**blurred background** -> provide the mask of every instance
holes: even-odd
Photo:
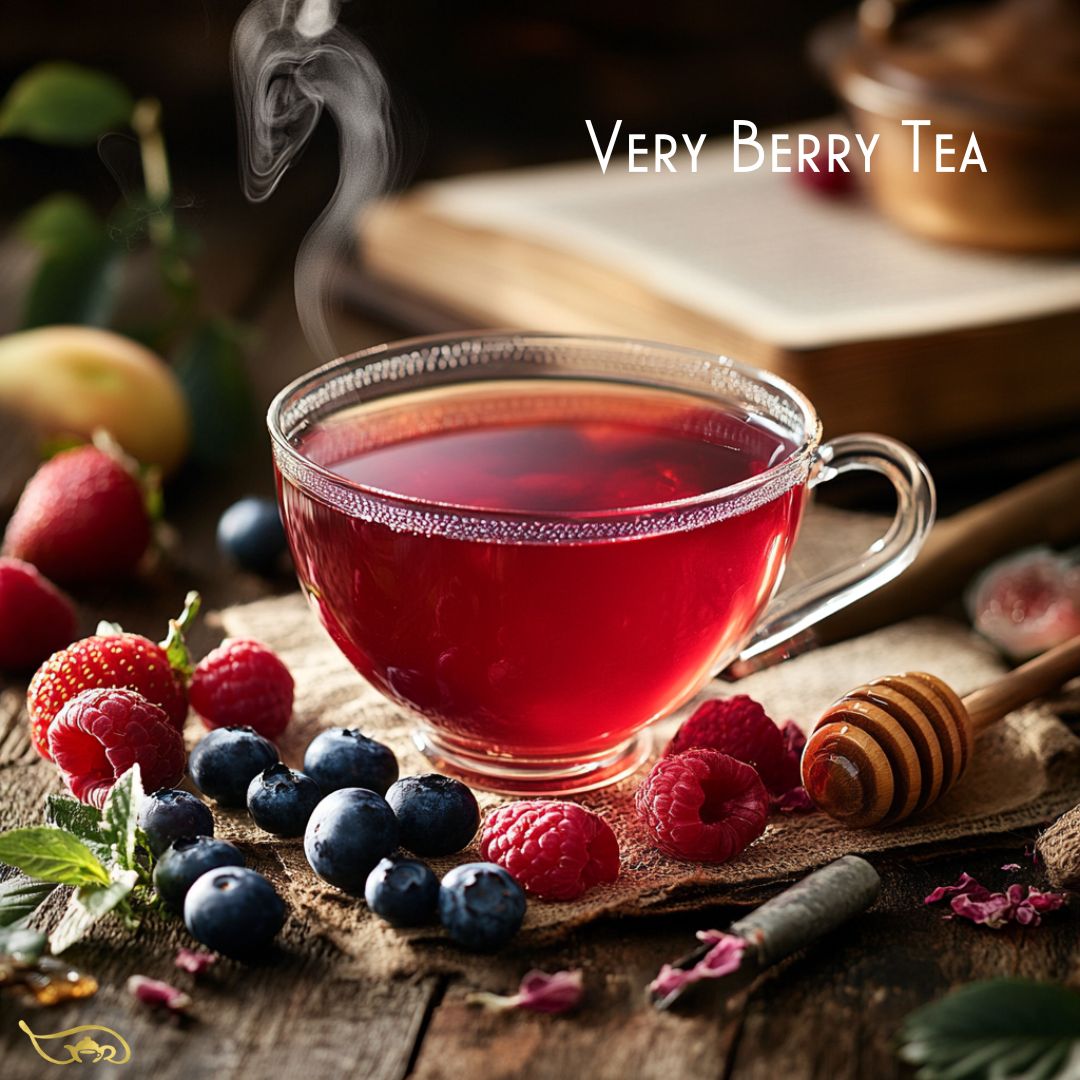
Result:
[[[738,118],[789,130],[839,114],[838,99],[807,56],[812,30],[839,14],[852,22],[856,5],[845,0],[767,0],[754,4],[595,2],[442,3],[355,1],[342,5],[339,21],[370,48],[390,86],[399,154],[397,188],[472,173],[590,158],[586,116],[603,132],[621,118],[627,131],[710,132],[718,145]],[[162,307],[147,284],[143,234],[123,234],[132,256],[116,274],[118,299],[108,324],[141,338],[182,367],[207,318],[227,317],[231,328],[200,344],[222,367],[215,375],[204,362],[187,385],[197,415],[230,395],[236,361],[250,385],[252,423],[236,425],[226,409],[194,421],[212,465],[222,432],[253,431],[252,456],[263,452],[257,415],[275,389],[317,360],[297,331],[291,288],[291,266],[301,240],[335,186],[338,136],[325,116],[302,157],[267,204],[246,203],[238,182],[236,124],[229,67],[230,35],[245,5],[239,0],[167,5],[101,0],[90,18],[82,4],[17,5],[9,13],[0,46],[0,87],[6,88],[43,60],[73,61],[118,79],[134,100],[157,99],[171,174],[171,212],[190,242],[183,253],[199,286],[199,322],[158,337],[141,333],[140,320]],[[1029,338],[1013,324],[1006,339],[994,326],[968,329],[955,345],[897,338],[821,361],[815,349],[734,335],[680,334],[679,307],[653,335],[722,349],[777,368],[806,386],[834,432],[861,421],[909,439],[932,461],[946,508],[962,506],[1080,453],[1080,358],[1065,345],[1076,331],[1074,310],[1042,320]],[[49,192],[73,191],[101,216],[142,186],[140,147],[135,135],[121,129],[96,151],[18,137],[0,138],[1,217],[12,226]],[[414,333],[496,322],[523,324],[515,309],[416,302],[416,288],[399,288],[400,272],[373,281],[354,261],[336,302],[335,338],[342,351]],[[26,291],[41,257],[11,226],[0,253],[0,327],[8,331],[25,322]],[[1023,0],[997,4],[916,4],[919,10],[1020,7]],[[890,413],[856,408],[875,398],[902,403],[893,427]],[[891,381],[881,390],[869,375],[888,360]],[[1044,358],[1038,375],[1016,372],[1032,356]],[[992,407],[969,414],[982,393],[994,396]],[[391,232],[390,254],[409,260]],[[870,277],[876,269],[856,267],[849,277]],[[1075,274],[1071,257],[1052,266]],[[931,265],[936,247],[917,251]],[[1076,12],[1072,0],[1048,5]]]

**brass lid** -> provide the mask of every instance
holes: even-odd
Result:
[[[839,91],[858,107],[885,112],[904,110],[904,117],[918,117],[919,104],[932,104],[1000,124],[1052,125],[1080,123],[1080,0],[984,0],[980,2],[908,0],[862,0],[853,33],[848,25],[847,47],[834,49],[827,65]]]

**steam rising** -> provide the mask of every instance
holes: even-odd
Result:
[[[294,285],[297,312],[308,343],[322,360],[337,355],[326,318],[335,264],[351,243],[359,209],[384,189],[391,170],[392,149],[386,85],[375,61],[361,42],[336,25],[340,0],[254,0],[241,15],[232,38],[232,66],[239,125],[242,186],[248,199],[258,203],[268,198],[308,141],[325,107],[335,121],[339,136],[340,168],[335,192],[300,246],[296,261]]]

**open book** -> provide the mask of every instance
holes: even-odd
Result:
[[[596,162],[466,177],[434,183],[375,208],[362,225],[368,271],[472,324],[631,335],[716,350],[769,368],[796,382],[815,400],[830,432],[873,427],[910,438],[935,440],[1069,415],[1080,408],[1080,258],[1011,256],[944,247],[905,234],[878,215],[863,195],[833,199],[801,186],[791,173],[733,173],[728,148],[702,152],[697,173],[628,173],[616,159],[604,175]]]

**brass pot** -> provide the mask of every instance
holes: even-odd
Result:
[[[996,0],[979,3],[927,3],[916,0],[863,0],[853,24],[827,26],[815,43],[815,52],[863,138],[880,135],[868,178],[871,194],[883,212],[910,230],[943,241],[1011,251],[1080,251],[1080,0]],[[955,155],[942,161],[959,170],[971,131],[975,133],[987,171],[972,166],[962,172],[935,172],[936,135],[951,132]],[[900,124],[904,120],[929,119],[931,124],[918,129],[919,171],[913,171],[913,129]]]

